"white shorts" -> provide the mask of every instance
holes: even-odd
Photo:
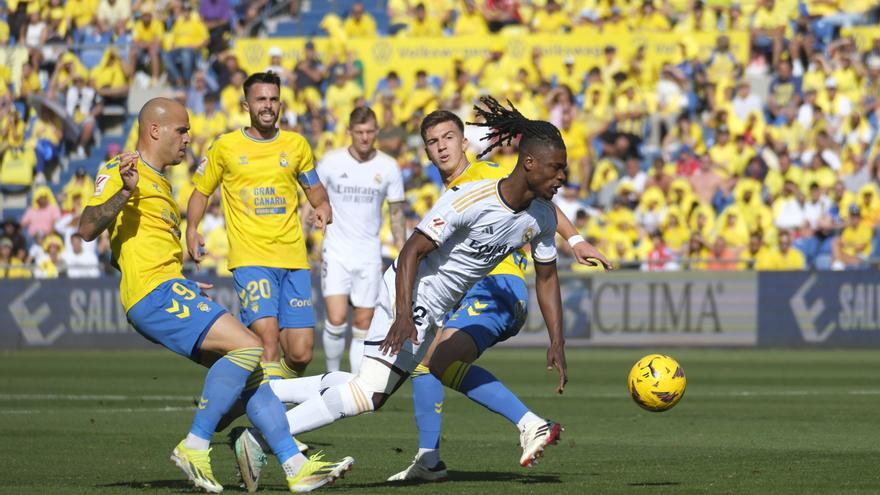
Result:
[[[342,295],[349,295],[352,306],[360,308],[371,308],[375,307],[381,283],[381,262],[350,265],[332,257],[324,256],[322,263],[321,280],[322,292],[323,296]]]
[[[365,343],[364,356],[379,359],[407,373],[411,373],[422,359],[435,335],[438,326],[434,319],[419,303],[417,294],[413,304],[414,312],[414,320],[418,335],[418,344],[414,344],[411,340],[407,340],[397,356],[385,355],[379,350],[379,346],[385,339],[394,321],[395,283],[396,274],[393,268],[389,268],[384,275],[376,308]]]

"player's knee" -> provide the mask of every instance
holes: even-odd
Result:
[[[370,326],[372,318],[372,314],[364,314],[360,312],[355,312],[353,316],[352,321],[353,330],[356,329],[367,330]]]
[[[309,347],[307,348],[303,348],[288,350],[285,356],[285,361],[292,367],[303,367],[311,362],[313,355],[313,350]]]
[[[344,313],[340,314],[327,313],[327,322],[331,325],[335,327],[342,326],[346,324],[346,318]]]

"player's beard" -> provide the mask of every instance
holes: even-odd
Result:
[[[274,131],[276,127],[275,126],[278,120],[278,113],[271,112],[274,117],[269,124],[264,124],[261,113],[262,115],[266,111],[261,111],[255,115],[251,114],[251,124],[255,129],[261,133],[270,133]]]

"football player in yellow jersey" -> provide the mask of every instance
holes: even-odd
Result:
[[[213,493],[222,492],[222,486],[213,475],[209,456],[211,439],[222,416],[241,398],[252,421],[263,432],[283,467],[291,490],[306,491],[335,480],[354,463],[351,457],[335,464],[306,458],[288,433],[284,407],[268,385],[265,363],[259,362],[263,351],[259,339],[216,303],[202,293],[208,286],[185,279],[182,274],[182,252],[180,244],[180,214],[164,171],[183,160],[190,141],[188,116],[185,107],[170,99],[154,98],[146,103],[138,116],[139,134],[136,153],[126,153],[106,163],[98,172],[95,192],[81,216],[78,232],[85,240],[92,241],[105,229],[109,229],[113,263],[122,271],[120,290],[121,300],[129,320],[136,330],[148,339],[209,368],[190,432],[173,450],[171,459],[197,487]]]
[[[280,79],[275,73],[253,73],[244,83],[245,106],[250,115],[250,126],[221,135],[210,145],[194,176],[195,187],[188,204],[187,244],[190,256],[197,262],[202,260],[204,240],[197,230],[213,192],[220,185],[230,247],[229,266],[241,301],[240,320],[260,336],[264,351],[263,360],[270,362],[279,362],[279,336],[284,354],[278,377],[292,378],[303,372],[312,357],[315,319],[311,296],[311,282],[305,242],[298,214],[297,182],[315,210],[315,227],[322,228],[332,221],[331,210],[326,191],[318,179],[311,148],[305,138],[296,133],[277,129],[276,123],[280,114]]]
[[[440,460],[439,446],[444,391],[442,382],[428,371],[428,364],[438,344],[453,345],[460,347],[453,352],[471,362],[476,360],[486,349],[517,334],[525,322],[529,297],[524,270],[528,261],[524,252],[520,250],[503,260],[489,275],[472,287],[449,317],[423,360],[412,374],[414,412],[419,432],[419,451],[413,463],[404,470],[390,477],[389,481],[417,480],[440,481],[447,477],[446,465]],[[513,169],[484,160],[470,164],[465,154],[469,143],[464,136],[464,124],[453,112],[438,110],[427,115],[421,123],[421,135],[429,158],[439,169],[445,185],[449,188],[469,182],[507,177]],[[580,263],[590,265],[601,263],[607,270],[612,268],[602,253],[583,239],[568,219],[557,209],[557,233],[567,239]],[[460,332],[467,334],[471,339],[453,339],[453,335]]]

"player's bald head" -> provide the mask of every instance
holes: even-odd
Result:
[[[138,142],[138,151],[142,153],[146,151],[148,156],[159,166],[178,164],[184,159],[190,139],[189,132],[189,118],[185,107],[180,103],[172,99],[161,97],[150,99],[143,107],[138,116],[139,131]]]
[[[186,113],[185,108],[178,101],[163,97],[158,97],[150,100],[144,105],[138,115],[138,122],[141,133],[152,124],[164,125],[172,117],[179,117],[181,112]]]

